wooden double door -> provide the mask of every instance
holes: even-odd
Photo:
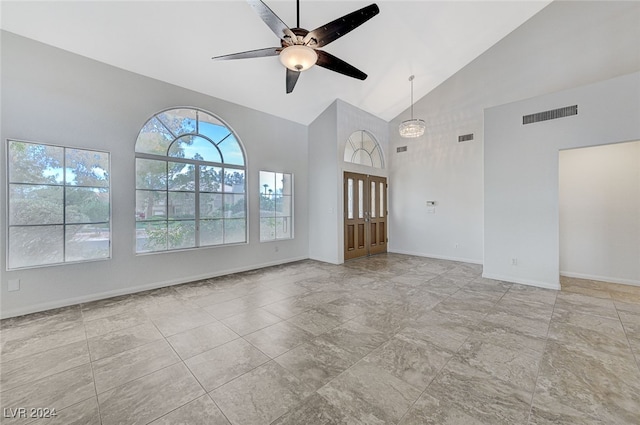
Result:
[[[344,257],[345,261],[350,259],[387,252],[387,178],[348,172],[344,172]]]

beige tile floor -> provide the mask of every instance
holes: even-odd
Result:
[[[481,278],[481,266],[433,259],[388,254],[337,265],[306,261],[126,296],[1,321],[1,424],[230,424],[439,424],[640,424],[640,287],[564,278],[559,292]],[[30,417],[32,408],[55,409],[57,416],[48,419],[12,418],[22,407]]]

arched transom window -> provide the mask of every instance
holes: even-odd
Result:
[[[371,134],[363,130],[359,130],[351,134],[346,143],[344,154],[344,161],[376,168],[383,168],[384,166],[382,153],[379,144]]]
[[[246,211],[245,157],[243,148],[233,131],[223,122],[210,113],[194,108],[180,108],[162,111],[147,121],[138,135],[135,148],[136,156],[136,253],[152,252],[247,242]]]

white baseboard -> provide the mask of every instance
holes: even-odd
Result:
[[[288,259],[235,268],[218,272],[184,277],[185,278],[174,279],[103,292],[79,297],[70,298],[37,304],[22,308],[3,310],[0,314],[1,319],[24,315],[43,311],[85,303],[118,296],[132,294],[139,292],[191,282],[206,279],[247,271],[259,269],[308,259],[308,257],[297,257]]]
[[[619,278],[607,276],[602,276],[579,273],[564,271],[560,271],[560,275],[567,277],[583,279],[614,283],[629,285],[634,286],[640,286],[640,280],[629,279]]]
[[[402,250],[393,249],[389,249],[388,252],[392,253],[408,255],[438,259],[454,261],[461,262],[476,264],[483,264],[482,260],[473,259],[458,257],[454,257],[444,256],[433,254],[415,252]]]
[[[482,277],[486,278],[491,279],[520,284],[548,289],[559,290],[561,289],[559,283],[554,283],[525,279],[515,278],[511,276],[500,275],[488,273],[483,273]]]

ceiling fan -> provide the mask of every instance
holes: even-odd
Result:
[[[310,31],[300,27],[299,0],[296,1],[297,11],[297,28],[289,28],[282,21],[262,0],[247,0],[249,4],[267,25],[281,40],[281,46],[254,50],[214,57],[211,59],[220,60],[241,59],[274,56],[279,56],[282,63],[286,68],[286,93],[292,92],[301,73],[314,65],[319,66],[344,75],[362,80],[366,79],[367,75],[351,65],[319,48],[325,46],[353,30],[379,13],[379,7],[375,4],[369,5]]]

